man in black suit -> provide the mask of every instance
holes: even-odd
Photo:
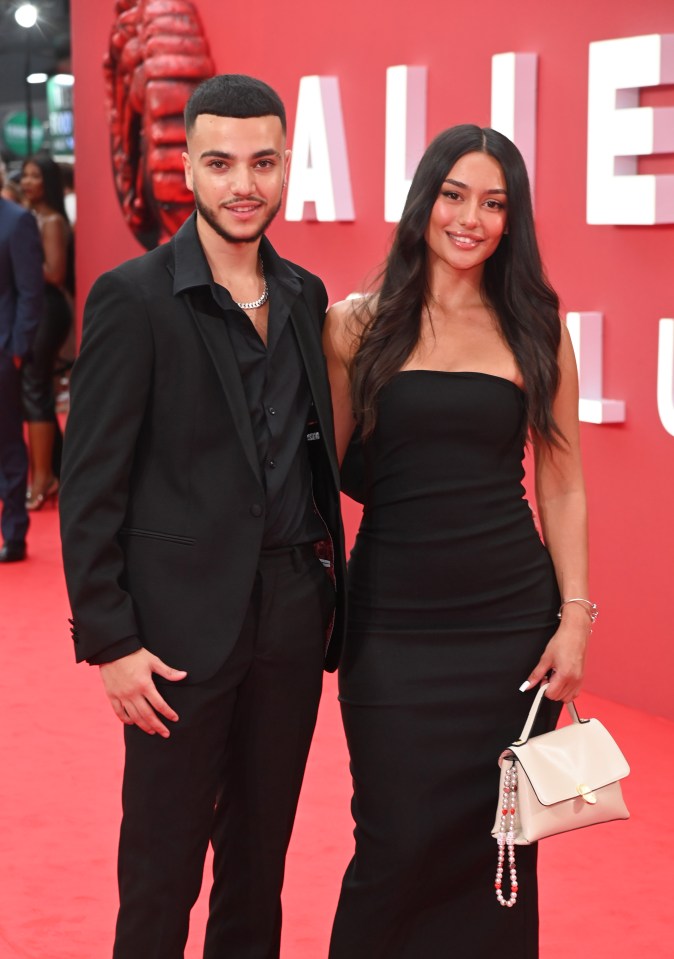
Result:
[[[60,498],[64,557],[77,659],[98,665],[115,714],[125,723],[126,752],[119,860],[120,901],[114,959],[176,959],[183,956],[191,907],[198,896],[208,841],[214,847],[214,876],[204,954],[205,959],[278,957],[281,920],[280,896],[286,853],[317,709],[323,665],[335,669],[342,632],[344,562],[331,408],[320,336],[328,296],[320,279],[278,256],[264,234],[280,207],[288,170],[283,104],[268,85],[249,77],[224,74],[197,87],[186,107],[185,177],[197,210],[169,243],[98,278],[87,301],[81,352],[73,373]]]
[[[43,308],[43,251],[35,217],[22,207],[0,196],[0,499],[2,503],[0,563],[22,561],[26,555],[26,537],[29,521],[25,503],[28,463],[24,439],[20,389],[21,366],[30,349]],[[0,160],[0,189],[4,182],[4,166]]]

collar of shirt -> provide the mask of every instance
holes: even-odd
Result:
[[[179,230],[173,239],[175,268],[173,287],[173,294],[177,295],[187,290],[208,285],[215,294],[212,275],[197,232],[195,211]],[[302,279],[285,260],[279,256],[266,236],[262,236],[260,244],[260,253],[268,283],[275,281],[294,298],[301,292]],[[231,309],[239,309],[229,293],[224,287],[218,287],[222,294],[222,298],[230,304]]]

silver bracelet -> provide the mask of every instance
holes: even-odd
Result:
[[[587,599],[579,597],[573,597],[561,603],[557,616],[561,621],[562,615],[562,610],[567,604],[574,603],[584,604],[584,607],[590,618],[592,624],[595,623],[599,613],[597,604],[594,603]]]

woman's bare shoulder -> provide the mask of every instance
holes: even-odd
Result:
[[[376,296],[355,296],[337,302],[331,305],[327,315],[334,325],[347,331],[351,330],[353,334],[360,336],[365,328],[370,324],[374,315],[374,309],[376,305]]]
[[[330,306],[326,318],[324,332],[325,339],[331,344],[334,351],[346,362],[351,358],[357,349],[371,316],[371,304],[367,301],[371,298],[359,297],[346,299],[335,303]]]
[[[41,229],[47,229],[53,232],[57,230],[66,235],[69,230],[69,226],[67,220],[59,213],[55,211],[44,214],[37,214],[38,223]]]

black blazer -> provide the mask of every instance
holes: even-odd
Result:
[[[188,293],[174,293],[175,241],[171,242],[98,278],[85,306],[82,346],[71,380],[72,405],[66,430],[60,502],[64,566],[73,615],[73,635],[77,660],[94,659],[119,642],[133,636],[170,666],[186,669],[192,682],[210,677],[223,664],[239,634],[256,572],[264,525],[264,494],[249,415],[235,354],[210,334],[222,316],[195,309]],[[320,334],[328,300],[322,281],[297,265],[288,264],[302,278],[302,292],[292,308],[291,318],[310,386],[320,438],[310,443],[315,501],[332,537],[337,594],[336,616],[326,652],[326,669],[336,669],[344,626],[345,564],[331,404]]]

